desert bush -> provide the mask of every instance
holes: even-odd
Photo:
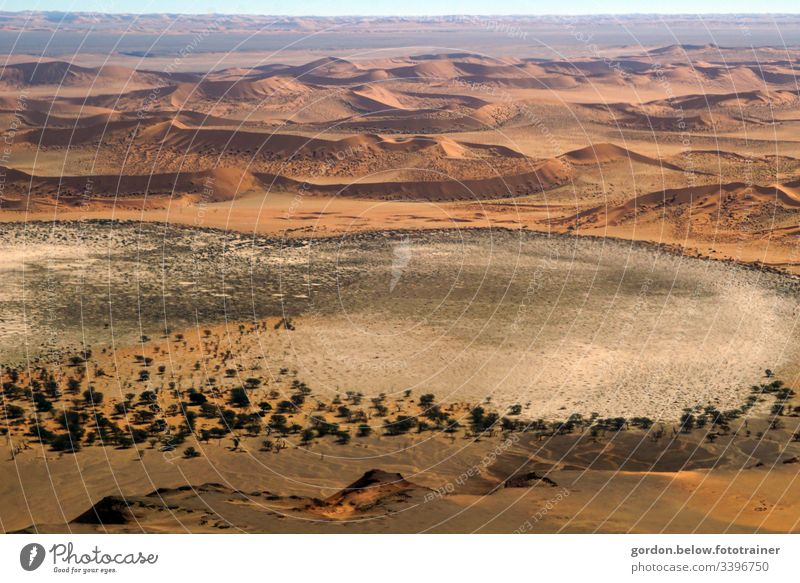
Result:
[[[415,427],[416,421],[414,417],[400,415],[395,420],[395,421],[384,424],[384,428],[387,434],[392,435],[400,435],[406,433]]]
[[[68,452],[74,453],[81,449],[80,442],[74,438],[70,433],[56,435],[50,442],[50,446],[53,451]]]
[[[83,394],[84,401],[89,404],[98,405],[102,403],[104,397],[103,393],[95,390],[90,386]]]
[[[242,387],[236,387],[230,390],[230,403],[235,406],[240,407],[245,407],[249,406],[250,402],[249,397],[246,390]]]

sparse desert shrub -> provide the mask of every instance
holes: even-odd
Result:
[[[420,396],[419,403],[420,407],[427,408],[433,405],[435,401],[435,396],[432,394],[425,394]]]
[[[503,431],[516,431],[518,422],[510,419],[504,416],[501,420],[501,427]]]
[[[309,428],[302,430],[300,438],[302,444],[306,445],[313,441],[315,434],[313,430]]]
[[[52,411],[54,407],[52,402],[47,399],[42,393],[37,393],[33,395],[33,399],[37,412],[48,412]]]
[[[457,419],[450,418],[445,421],[444,428],[445,433],[455,433],[460,428],[460,424]]]
[[[683,414],[680,419],[680,428],[683,433],[688,433],[694,428],[696,420],[695,417],[690,410],[686,410]]]
[[[190,405],[202,405],[208,402],[207,396],[200,392],[195,389],[190,389],[188,393],[189,401]]]
[[[91,387],[83,392],[83,397],[85,402],[89,404],[98,405],[102,403],[104,396],[102,392],[96,391]]]
[[[310,418],[311,425],[317,432],[320,437],[335,432],[338,427],[338,424],[328,422],[325,418],[318,416],[313,416],[313,414]]]
[[[409,416],[401,415],[392,422],[387,422],[384,426],[386,433],[390,435],[400,435],[406,433],[414,428],[416,422],[414,418]]]
[[[268,424],[268,427],[273,430],[277,431],[280,433],[286,433],[288,430],[286,416],[277,413],[272,415]]]
[[[50,446],[53,451],[66,452],[74,453],[80,450],[81,446],[79,440],[75,439],[70,433],[56,435],[50,442]]]
[[[290,331],[294,331],[295,327],[293,322],[291,318],[282,318],[275,324],[274,329],[277,330],[284,329]]]
[[[470,418],[473,425],[478,427],[482,426],[485,412],[485,408],[478,406],[473,408],[470,412]]]
[[[7,419],[21,419],[24,415],[24,408],[15,405],[7,404],[5,408]]]
[[[250,402],[249,397],[246,390],[242,387],[236,387],[231,389],[230,396],[230,403],[235,406],[240,407],[245,407],[249,406]]]

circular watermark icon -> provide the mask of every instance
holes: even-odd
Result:
[[[23,569],[27,571],[33,571],[39,568],[42,564],[46,556],[46,552],[43,546],[37,543],[29,543],[22,548],[20,552],[20,563]]]

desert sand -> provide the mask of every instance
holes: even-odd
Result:
[[[795,483],[800,456],[797,335],[800,214],[800,101],[793,64],[800,54],[794,21],[674,18],[631,38],[642,18],[278,19],[106,15],[90,45],[77,53],[70,36],[88,24],[80,15],[63,21],[41,55],[34,50],[54,24],[53,15],[31,14],[26,22],[11,14],[4,18],[0,33],[20,43],[0,72],[0,275],[0,350],[3,386],[1,530],[13,532],[792,532],[800,529]],[[143,39],[155,30],[166,34],[148,49]]]

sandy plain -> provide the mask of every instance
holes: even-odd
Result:
[[[653,27],[633,42],[622,32],[637,20],[499,22],[340,21],[329,35],[324,20],[285,19],[248,47],[229,50],[219,43],[267,24],[232,18],[210,36],[201,22],[108,17],[85,53],[65,58],[78,20],[65,23],[45,56],[9,55],[0,78],[0,122],[4,131],[0,188],[3,379],[7,466],[0,502],[2,529],[145,531],[744,532],[797,530],[797,367],[796,341],[800,151],[794,138],[800,110],[794,66],[799,50],[780,43],[775,23],[748,20],[749,39],[730,21],[673,23],[685,38],[675,44]],[[138,46],[151,30],[169,26],[171,31],[151,53]],[[23,47],[36,41],[10,18],[1,33],[18,36]],[[581,42],[581,30],[601,31],[602,45]],[[76,437],[81,451],[65,453],[63,435]],[[272,52],[270,43],[298,40],[291,50]],[[176,63],[175,51],[189,43],[197,48]],[[85,399],[89,389],[105,394],[102,403]],[[247,386],[249,406],[232,400]],[[431,46],[417,47],[420,29]],[[531,37],[552,41],[532,49]]]

